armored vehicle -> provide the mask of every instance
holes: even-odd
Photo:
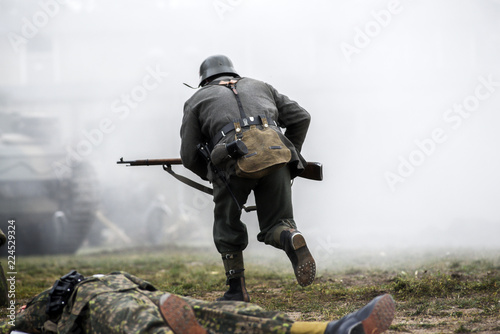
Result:
[[[0,115],[0,226],[5,232],[9,223],[15,225],[15,254],[48,254],[73,253],[82,245],[94,221],[97,202],[97,187],[96,176],[91,166],[83,161],[68,165],[67,153],[61,139],[61,128],[57,117],[11,113]],[[66,173],[56,173],[54,167],[56,163],[66,164]],[[7,247],[1,247],[2,256],[6,254]]]

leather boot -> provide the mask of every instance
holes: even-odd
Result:
[[[297,281],[302,286],[308,286],[314,282],[316,271],[316,266],[315,261],[310,252],[303,236],[300,232],[294,229],[285,229],[280,234],[280,244],[282,248],[286,253],[292,264]]]
[[[238,301],[251,302],[246,288],[244,273],[244,265],[242,252],[238,252],[236,253],[223,253],[222,256],[227,278],[226,283],[229,287],[228,291],[224,293],[223,297],[216,299],[219,301],[223,301],[227,300]]]
[[[160,312],[168,325],[175,334],[207,334],[207,331],[199,323],[196,318],[192,307],[184,300],[180,297],[166,292],[159,300],[160,308]]]
[[[239,301],[250,302],[250,299],[247,290],[246,291],[245,279],[243,276],[238,278],[228,279],[229,290],[224,293],[223,297],[217,299],[217,301]]]
[[[395,311],[395,305],[394,301],[390,295],[386,294],[375,298],[369,303],[361,309],[346,316],[337,321],[333,321],[328,324],[324,334],[380,334],[388,329],[393,320]]]

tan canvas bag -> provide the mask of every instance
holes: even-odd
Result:
[[[260,178],[286,165],[291,159],[291,151],[283,142],[276,131],[269,127],[266,118],[261,116],[262,122],[262,129],[259,129],[256,125],[252,125],[249,130],[241,133],[241,128],[239,124],[235,124],[236,134],[236,138],[242,140],[248,149],[248,154],[238,158],[236,166],[236,175],[240,177],[251,178]]]

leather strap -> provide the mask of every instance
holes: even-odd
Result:
[[[259,115],[257,118],[253,117],[247,117],[244,111],[236,86],[238,82],[241,78],[233,79],[227,81],[222,80],[218,81],[213,81],[208,85],[219,85],[224,86],[231,90],[233,93],[237,102],[240,115],[241,119],[234,120],[234,121],[225,125],[211,140],[208,144],[211,151],[219,141],[229,133],[235,130],[237,124],[239,124],[239,128],[241,129],[249,127],[253,125],[263,125],[264,127],[268,127],[268,123],[267,118],[263,115]],[[273,119],[272,123],[276,126],[278,125]]]
[[[211,140],[209,145],[211,151],[219,141],[223,138],[230,133],[235,130],[234,121],[225,125]],[[241,128],[245,128],[249,127],[253,125],[264,125],[262,120],[265,116],[259,116],[257,117],[250,117],[243,119],[239,119],[237,120],[241,127]],[[273,121],[273,125],[277,126],[277,123]]]
[[[194,188],[210,195],[213,195],[213,189],[209,187],[207,187],[188,178],[178,174],[173,171],[171,165],[163,165],[163,169],[170,174],[175,178],[180,181],[187,185],[188,185]]]

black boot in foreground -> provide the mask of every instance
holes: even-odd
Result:
[[[244,273],[244,265],[243,256],[242,252],[233,252],[229,253],[222,253],[222,258],[225,270],[226,270],[226,283],[229,287],[228,291],[224,293],[223,297],[217,299],[217,301],[239,301],[250,302],[250,299],[246,289]]]
[[[239,277],[237,278],[233,278],[228,280],[229,290],[224,293],[223,297],[217,299],[217,301],[238,301],[251,302],[245,285],[245,277]]]
[[[389,327],[393,320],[395,311],[395,305],[394,301],[390,295],[386,294],[378,297],[374,299],[361,309],[346,316],[337,321],[333,321],[329,323],[325,331],[325,334],[379,334],[385,332]]]
[[[292,229],[293,230],[285,230],[280,233],[280,244],[285,251],[292,264],[297,281],[302,286],[307,286],[313,283],[314,279],[315,279],[316,267],[315,261],[310,252],[303,236],[300,232]]]

